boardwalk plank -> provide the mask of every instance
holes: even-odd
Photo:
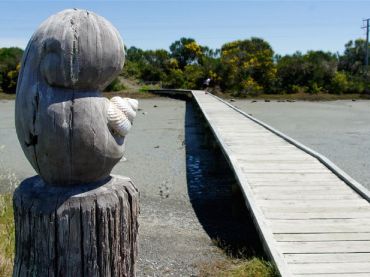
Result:
[[[251,187],[263,187],[267,186],[284,187],[305,187],[310,188],[308,187],[313,187],[314,190],[321,187],[326,186],[334,186],[338,187],[343,185],[343,182],[336,180],[326,179],[328,180],[304,180],[300,181],[290,180],[277,180],[273,181],[268,179],[257,179],[246,177],[247,180]]]
[[[309,274],[294,274],[294,277],[369,277],[370,275],[369,271],[365,273],[333,273],[329,274],[325,273],[313,274],[307,273]]]
[[[263,163],[259,163],[255,161],[248,161],[250,162],[242,161],[240,159],[241,166],[246,168],[249,169],[260,169],[262,168],[266,170],[270,170],[272,169],[277,170],[281,170],[292,169],[290,170],[298,169],[302,169],[303,166],[306,169],[319,169],[323,170],[323,169],[327,171],[328,169],[321,164],[317,162],[309,161],[311,160],[298,162],[296,161],[291,162],[283,161],[285,162],[279,161],[271,162],[263,161]]]
[[[333,200],[329,201],[321,200],[256,200],[256,203],[261,207],[275,207],[277,212],[281,208],[291,207],[297,208],[301,207],[306,208],[314,208],[337,207],[339,208],[344,207],[366,207],[369,205],[367,201],[363,199],[357,199],[353,200]]]
[[[301,264],[291,264],[290,267],[294,274],[343,274],[364,273],[368,273],[370,277],[370,262],[365,263],[348,263],[342,262],[344,263],[323,263]]]
[[[370,241],[370,233],[361,233],[357,232],[355,233],[319,233],[311,234],[313,233],[299,234],[274,234],[274,238],[279,242],[305,242],[303,241],[310,242],[315,241],[319,242],[330,241]],[[369,261],[370,263],[370,258]]]
[[[325,193],[330,194],[345,195],[351,193],[358,194],[343,183],[339,184],[336,182],[331,184],[330,183],[319,186],[312,188],[311,186],[303,185],[294,185],[296,186],[282,185],[278,186],[272,185],[257,185],[251,184],[251,188],[256,195],[261,194],[270,194],[279,193],[294,194],[298,193],[305,194],[321,194]]]
[[[370,232],[370,220],[366,218],[359,218],[357,219],[327,219],[289,220],[272,220],[268,221],[268,224],[274,233],[289,233],[293,234],[300,233],[345,233],[366,232]]]
[[[349,200],[360,199],[362,198],[358,195],[353,193],[331,194],[327,193],[328,194],[319,194],[311,193],[305,194],[301,192],[295,193],[284,193],[274,192],[272,193],[256,193],[256,199],[261,200]]]
[[[304,263],[302,264],[308,263],[312,264],[313,263],[345,263],[343,262],[352,263],[358,263],[365,262],[365,263],[370,261],[370,253],[336,253],[332,254],[322,253],[317,253],[313,254],[283,254],[288,264],[291,263]]]
[[[265,213],[273,212],[280,213],[305,213],[312,212],[316,213],[322,212],[322,213],[351,212],[368,212],[370,216],[370,209],[369,205],[357,206],[352,207],[344,206],[329,206],[325,207],[319,206],[307,206],[309,205],[302,207],[294,207],[294,209],[291,208],[293,207],[280,207],[278,210],[274,207],[260,207],[264,214]]]
[[[326,241],[304,242],[277,242],[276,244],[281,251],[285,254],[287,253],[296,254],[301,253],[299,254],[328,253],[370,253],[370,241]]]
[[[277,219],[295,220],[296,219],[347,219],[366,218],[370,220],[370,213],[369,209],[361,211],[350,210],[347,208],[343,211],[338,211],[335,209],[329,211],[327,210],[314,212],[307,208],[305,212],[297,212],[294,210],[290,209],[290,211],[279,212],[273,211],[264,211],[265,218],[270,220]]]

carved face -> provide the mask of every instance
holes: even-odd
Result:
[[[67,185],[97,181],[108,176],[113,167],[123,155],[123,139],[118,139],[109,129],[107,118],[109,103],[107,99],[100,97],[100,90],[105,87],[121,72],[124,61],[124,47],[121,39],[116,29],[105,19],[93,13],[83,10],[70,9],[61,12],[48,18],[33,35],[24,53],[17,89],[16,110],[16,128],[19,141],[26,156],[35,169],[47,183],[62,185]]]

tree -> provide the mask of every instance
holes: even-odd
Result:
[[[5,91],[9,92],[10,93],[15,93],[16,91],[17,82],[20,69],[20,64],[18,64],[15,70],[12,70],[7,73],[7,77],[5,85],[6,86]]]
[[[163,83],[163,87],[170,88],[184,88],[184,84],[185,80],[183,71],[179,69],[171,69],[169,73],[165,76]]]
[[[335,55],[329,52],[317,51],[309,51],[304,55],[298,51],[292,55],[287,55],[280,58],[277,63],[277,74],[279,89],[284,91],[293,92],[306,91],[317,92],[321,90],[330,90],[331,79],[334,77],[337,70],[337,59]]]
[[[134,47],[130,47],[127,51],[127,62],[124,68],[123,75],[126,77],[134,77],[139,79],[143,81],[159,82],[165,79],[165,75],[169,73],[171,69],[177,67],[176,63],[171,58],[169,52],[163,49],[153,50],[144,50]]]
[[[170,45],[170,49],[171,57],[175,58],[178,61],[180,69],[184,69],[185,66],[190,64],[197,63],[198,63],[199,58],[203,55],[202,47],[198,44],[197,44],[195,40],[191,38],[184,38],[184,37],[177,41],[176,41]]]
[[[20,64],[23,53],[23,49],[13,47],[11,48],[0,48],[0,86],[3,91],[9,93],[15,93],[16,88],[16,84],[18,76],[18,73],[20,69]]]
[[[219,87],[225,92],[232,92],[240,96],[249,94],[254,95],[262,93],[307,93],[329,92],[334,93],[361,93],[368,90],[369,85],[363,69],[364,53],[364,41],[360,39],[348,42],[343,55],[320,51],[309,51],[305,53],[297,52],[291,55],[280,55],[274,53],[269,43],[259,38],[253,38],[235,41],[224,44],[221,49],[214,49],[200,45],[193,38],[182,38],[171,44],[169,52],[163,49],[155,50],[144,50],[134,47],[127,48],[127,60],[123,73],[124,77],[133,77],[143,81],[162,82],[163,86],[171,88],[186,88],[197,89],[201,87],[204,80],[209,77],[212,79],[212,85]]]
[[[186,65],[183,72],[184,72],[184,76],[185,80],[184,87],[190,89],[197,89],[201,88],[203,82],[206,77],[205,75],[206,75],[202,66],[198,65],[194,65],[190,64],[192,65]]]
[[[169,53],[165,50],[159,49],[161,50],[148,50],[143,52],[143,57],[144,57],[141,70],[141,79],[145,81],[159,82],[165,78],[165,74],[170,70],[167,69],[167,65],[169,62]]]
[[[362,74],[364,68],[363,68],[365,57],[365,40],[361,39],[358,39],[354,41],[350,40],[349,42],[345,44],[345,50],[343,55],[339,57],[339,61],[338,68],[339,70],[343,70],[350,73],[354,75]]]
[[[257,93],[268,90],[271,88],[275,78],[276,70],[273,60],[273,51],[270,45],[262,39],[258,38],[253,38],[246,40],[240,40],[224,44],[221,49],[221,62],[223,74],[223,81],[222,85],[224,89],[241,91],[246,93],[250,92]]]
[[[144,58],[144,51],[142,49],[131,46],[126,52],[126,60],[129,61],[137,63],[143,62]]]
[[[292,91],[293,86],[304,86],[306,84],[304,76],[304,73],[307,71],[303,56],[300,52],[297,52],[292,55],[287,55],[279,58],[277,65],[277,74],[280,90],[283,90],[294,92],[299,89],[296,88]]]
[[[330,88],[330,83],[335,74],[337,70],[337,57],[333,54],[329,52],[317,51],[309,51],[304,57],[305,62],[307,66],[306,76],[308,85],[312,88],[317,85],[319,87],[323,88],[328,91]]]

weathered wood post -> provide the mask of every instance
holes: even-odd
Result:
[[[100,91],[120,73],[124,62],[124,48],[119,33],[107,20],[91,12],[75,9],[63,11],[47,19],[33,35],[25,51],[18,83],[15,114],[18,139],[27,158],[39,175],[23,181],[13,194],[16,241],[16,249],[13,276],[134,276],[137,252],[138,212],[138,192],[128,177],[110,176],[111,170],[123,155],[125,137],[130,128],[139,103],[133,99],[115,97],[110,100],[101,97]]]

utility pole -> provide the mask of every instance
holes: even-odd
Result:
[[[361,27],[364,28],[362,29],[366,28],[366,39],[365,52],[366,50],[365,55],[365,72],[367,72],[368,68],[368,52],[369,46],[368,48],[369,40],[369,24],[370,18],[362,20],[365,22],[366,22],[366,26]]]

